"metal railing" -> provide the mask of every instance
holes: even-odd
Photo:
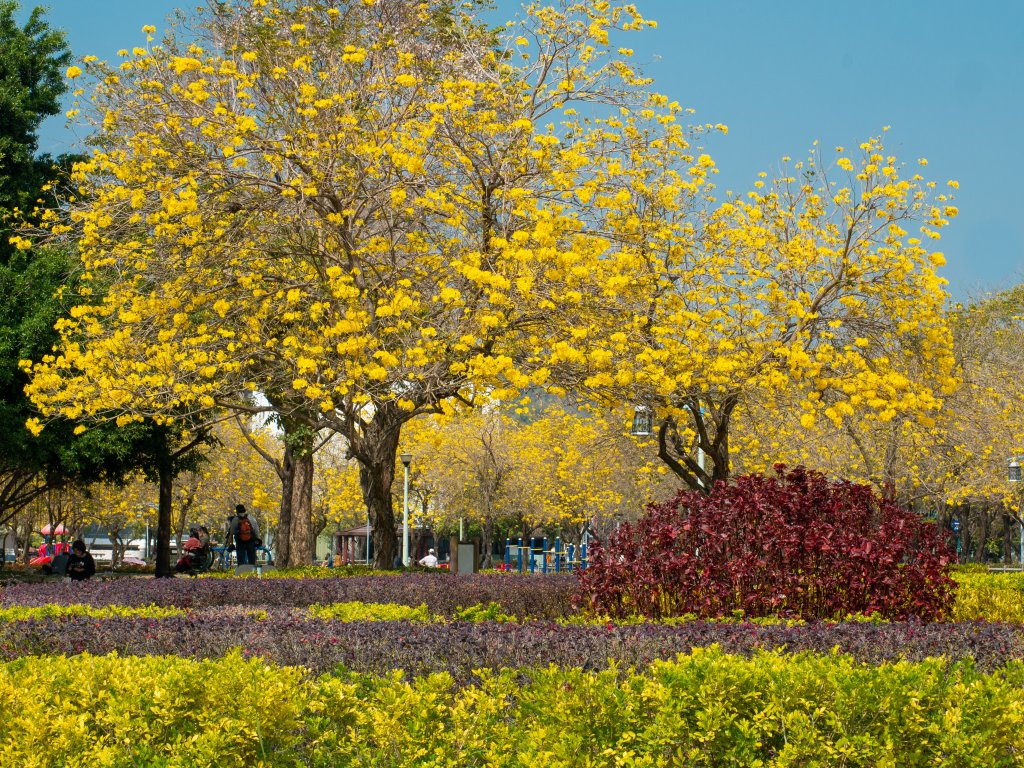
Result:
[[[510,537],[506,539],[503,566],[502,570],[518,571],[520,573],[554,573],[569,572],[586,568],[588,564],[587,544],[578,546],[571,544],[563,545],[560,537],[556,537],[550,549],[548,537],[543,538],[517,539],[515,545]]]

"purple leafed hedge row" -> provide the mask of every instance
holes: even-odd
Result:
[[[142,606],[151,604],[196,609],[224,606],[295,607],[343,602],[391,603],[415,607],[425,603],[433,615],[452,615],[460,608],[498,603],[504,613],[523,619],[558,619],[574,614],[570,599],[576,587],[576,577],[569,575],[507,575],[485,574],[466,576],[431,574],[407,574],[399,576],[373,576],[330,579],[319,578],[297,579],[187,579],[125,578],[77,583],[50,582],[13,584],[0,590],[0,606],[66,604]]]
[[[820,624],[793,626],[693,622],[681,625],[565,626],[550,622],[506,623],[489,622],[413,623],[404,621],[348,622],[300,619],[294,611],[273,610],[261,621],[239,609],[227,608],[161,619],[69,617],[10,622],[0,625],[0,660],[36,654],[118,653],[131,655],[164,654],[201,658],[219,657],[232,648],[282,664],[306,666],[315,672],[328,672],[342,666],[354,672],[381,674],[399,668],[413,675],[447,670],[459,682],[471,681],[473,669],[559,665],[596,669],[607,667],[611,658],[622,666],[643,666],[656,659],[670,658],[696,647],[718,644],[725,652],[749,655],[762,648],[829,653],[836,649],[870,664],[903,659],[914,661],[940,655],[953,660],[973,659],[978,668],[989,672],[1014,659],[1024,659],[1024,639],[1019,626],[992,623],[922,624],[916,622]]]

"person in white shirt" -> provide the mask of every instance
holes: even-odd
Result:
[[[435,553],[435,549],[430,548],[427,555],[418,561],[419,565],[430,568],[436,568],[438,565],[438,560]]]

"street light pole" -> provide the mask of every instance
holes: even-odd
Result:
[[[1019,489],[1022,478],[1021,467],[1017,457],[1013,457],[1008,465],[1008,481]],[[1024,509],[1019,508],[1024,505],[1019,505],[1018,512],[1018,521],[1020,529],[1019,556],[1019,566],[1024,572]]]
[[[404,469],[403,521],[403,544],[402,561],[404,566],[408,567],[410,562],[409,553],[409,532],[408,509],[409,485],[409,467],[412,459],[412,455],[408,453],[402,453],[401,458]]]

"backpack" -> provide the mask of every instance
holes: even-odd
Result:
[[[252,525],[248,517],[238,517],[237,537],[240,541],[247,542],[253,538],[253,532]]]

